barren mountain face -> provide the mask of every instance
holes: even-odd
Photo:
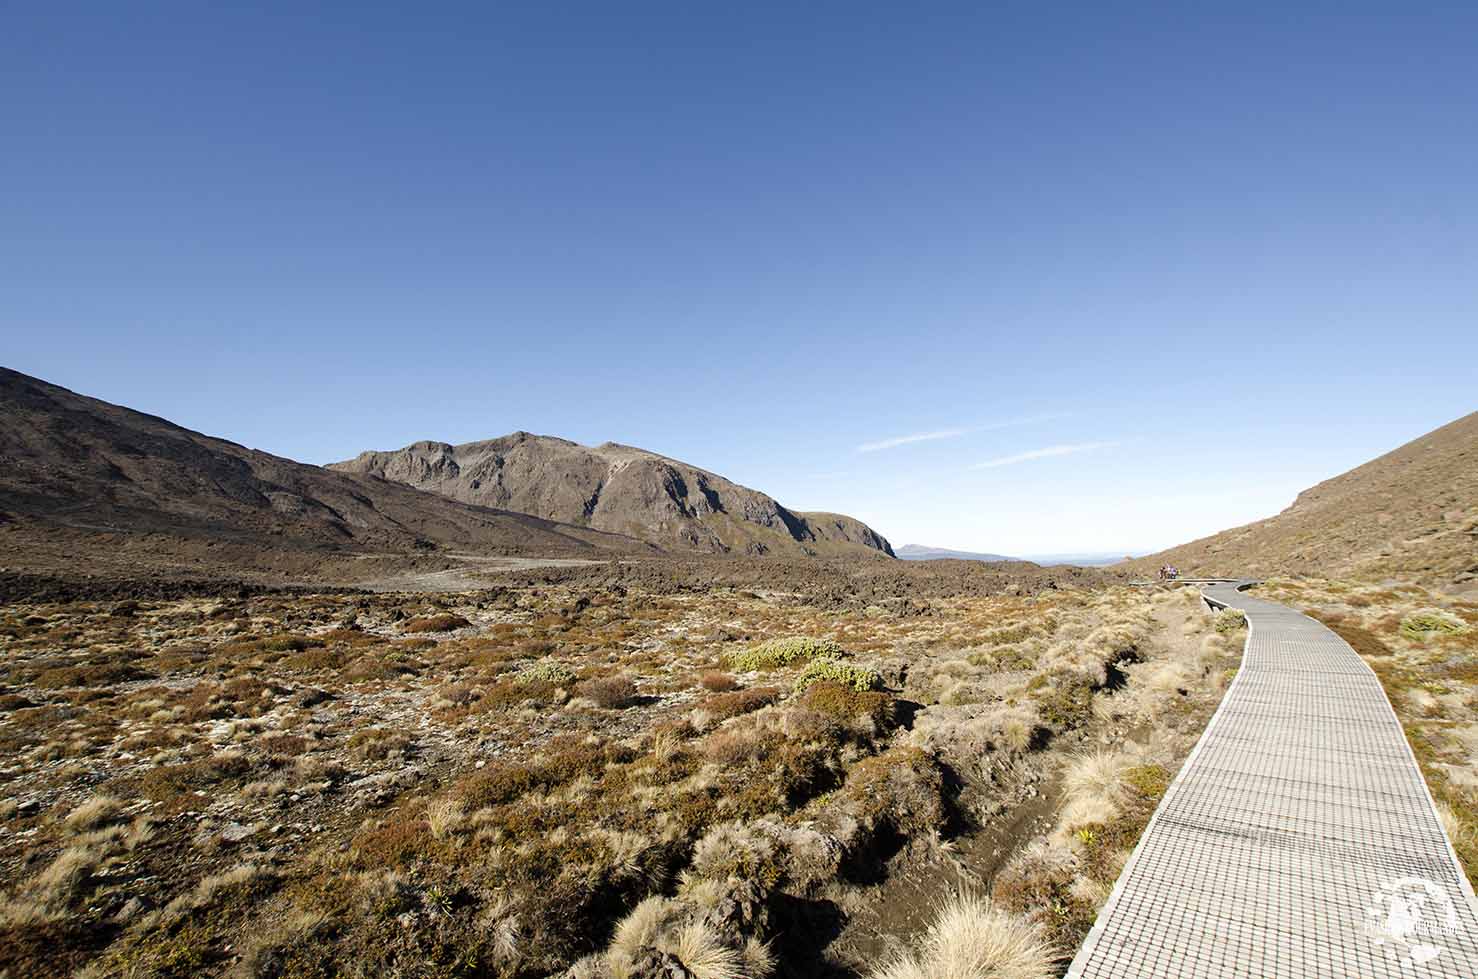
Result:
[[[1470,414],[1357,468],[1303,491],[1288,509],[1271,518],[1214,535],[1135,562],[1135,568],[1148,571],[1168,561],[1191,573],[1242,574],[1303,573],[1327,576],[1345,575],[1376,580],[1391,578],[1456,589],[1478,589],[1478,413]]]
[[[715,474],[641,449],[610,443],[591,448],[561,439],[519,432],[500,438],[454,446],[437,442],[419,442],[392,452],[365,452],[353,460],[328,467],[339,471],[375,475],[467,503],[506,509],[649,541],[665,549],[711,553],[788,554],[893,554],[887,541],[860,521],[839,514],[792,512],[765,494],[734,483]]]
[[[527,516],[463,504],[388,482],[299,463],[181,428],[165,420],[89,398],[11,370],[0,371],[0,525],[66,535],[80,542],[90,533],[171,539],[198,551],[237,546],[330,550],[374,548],[413,551],[450,547],[492,554],[542,553],[599,557],[609,553],[646,553],[651,549],[636,541]]]

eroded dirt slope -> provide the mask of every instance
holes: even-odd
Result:
[[[1357,577],[1368,580],[1395,579],[1461,589],[1478,589],[1478,413],[1472,413],[1365,464],[1304,491],[1289,508],[1274,517],[1207,537],[1133,562],[1126,567],[1149,573],[1167,561],[1190,573],[1224,575],[1312,574]]]

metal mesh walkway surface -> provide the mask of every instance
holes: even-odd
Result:
[[[1192,977],[1478,979],[1478,915],[1470,886],[1444,833],[1429,792],[1379,680],[1352,648],[1321,624],[1287,608],[1240,593],[1247,583],[1226,583],[1202,589],[1209,603],[1244,609],[1250,624],[1243,662],[1223,702],[1161,802],[1067,974],[1070,979],[1184,979]]]

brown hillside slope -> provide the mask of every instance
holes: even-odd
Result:
[[[327,471],[187,430],[165,420],[91,398],[11,370],[0,368],[0,538],[6,566],[24,566],[37,532],[63,541],[89,567],[107,556],[88,544],[91,535],[161,539],[199,557],[206,549],[239,562],[243,549],[425,552],[449,547],[485,554],[529,554],[598,557],[614,553],[651,553],[648,546],[630,539],[514,513],[463,504],[372,477]]]
[[[1139,559],[1126,567],[1148,573],[1167,561],[1192,574],[1257,575],[1283,573],[1349,576],[1375,580],[1393,578],[1442,587],[1478,588],[1478,415],[1477,411],[1425,435],[1359,467],[1302,492],[1290,507],[1276,516]]]
[[[641,449],[608,442],[593,449],[564,439],[519,432],[499,438],[457,445],[423,440],[396,451],[363,453],[355,459],[329,466],[335,470],[380,476],[467,503],[497,507],[646,540],[666,550],[713,553],[893,556],[888,541],[860,521],[838,514],[793,512],[763,493],[739,485],[717,474]]]

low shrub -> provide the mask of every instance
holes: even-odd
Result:
[[[601,707],[611,709],[626,707],[637,698],[637,687],[632,678],[622,675],[589,679],[580,683],[574,688],[577,694],[592,701]]]
[[[1093,680],[1085,675],[1066,670],[1058,670],[1048,674],[1038,674],[1029,686],[1032,698],[1043,721],[1058,732],[1080,727],[1092,716]]]
[[[262,645],[265,650],[273,652],[301,652],[311,648],[321,647],[325,645],[324,640],[298,635],[287,634],[272,637],[264,641]]]
[[[911,746],[899,746],[858,762],[848,774],[844,788],[845,795],[855,807],[863,823],[871,826],[888,825],[904,837],[944,830],[947,817],[943,795],[943,774],[934,758],[927,751]]]
[[[755,645],[746,650],[729,654],[727,661],[733,669],[744,671],[773,669],[819,658],[839,658],[847,655],[835,640],[799,636],[773,639]]]
[[[1120,775],[1121,780],[1134,792],[1145,799],[1156,802],[1163,796],[1171,781],[1171,775],[1165,767],[1157,764],[1146,764],[1125,769]]]
[[[699,683],[704,689],[714,693],[719,693],[732,691],[738,688],[738,683],[732,675],[726,672],[717,670],[709,670],[700,675]]]
[[[469,626],[470,622],[465,618],[459,615],[448,613],[414,618],[405,623],[403,631],[407,633],[425,633],[446,632]]]
[[[752,712],[775,702],[782,692],[780,688],[771,686],[744,689],[717,695],[707,698],[696,705],[694,712],[704,714],[711,724],[733,717]]]
[[[130,664],[105,664],[99,665],[64,667],[45,670],[35,679],[35,685],[42,689],[62,689],[72,687],[106,687],[125,682],[152,678],[152,674]]]
[[[830,659],[813,659],[805,668],[795,682],[795,690],[799,692],[818,682],[829,681],[849,687],[857,691],[866,691],[876,689],[882,685],[881,677],[877,670],[840,663]]]
[[[885,693],[860,690],[853,686],[830,680],[820,680],[812,683],[806,688],[799,704],[804,708],[846,721],[862,718],[870,720],[880,732],[892,726],[894,710],[893,698]]]
[[[457,795],[469,810],[504,804],[515,800],[526,793],[547,784],[540,774],[528,766],[496,762],[463,780],[457,788]]]
[[[1465,631],[1466,625],[1461,619],[1445,611],[1434,609],[1424,609],[1407,616],[1400,621],[1400,633],[1408,639],[1421,642],[1434,635],[1452,635]]]
[[[1214,618],[1214,630],[1223,635],[1233,633],[1246,627],[1247,622],[1244,610],[1230,608],[1225,608],[1218,611]]]
[[[1379,637],[1369,630],[1359,625],[1351,623],[1339,616],[1326,614],[1313,609],[1310,615],[1334,632],[1362,656],[1371,656],[1386,657],[1394,655],[1394,651]]]
[[[992,882],[992,897],[1005,908],[1031,917],[1045,928],[1051,941],[1060,948],[1073,948],[1080,944],[1093,923],[1096,913],[1095,906],[1079,897],[1074,887],[1080,876],[1080,869],[1069,852],[1041,841],[1030,845],[1009,861]]]
[[[576,679],[576,674],[572,669],[562,663],[551,661],[541,661],[522,668],[512,675],[513,682],[520,685],[539,684],[562,685],[573,683]]]

